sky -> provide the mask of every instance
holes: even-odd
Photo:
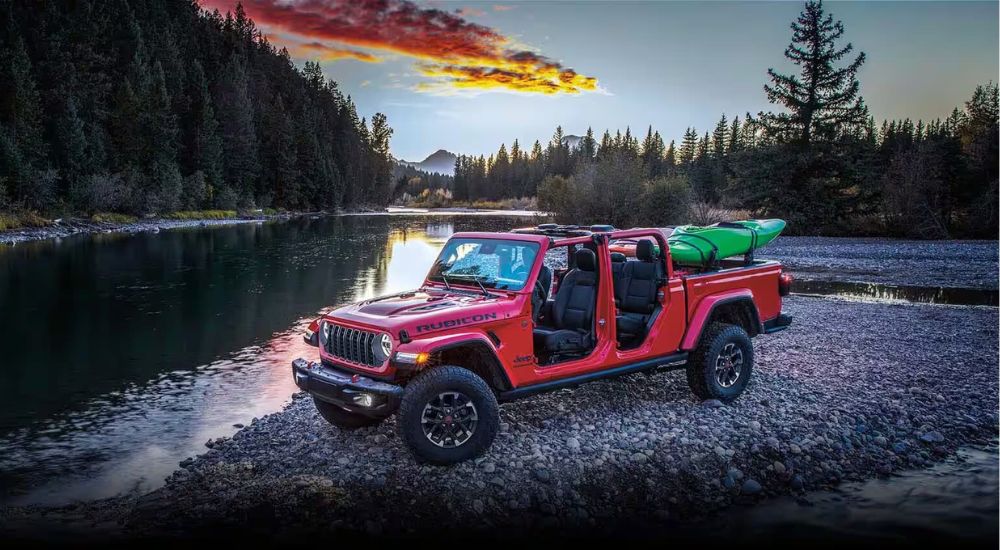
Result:
[[[802,9],[801,2],[659,2],[563,1],[243,0],[244,8],[274,45],[287,47],[295,62],[319,61],[325,74],[355,101],[360,117],[384,112],[394,130],[390,148],[395,157],[417,162],[440,148],[460,154],[489,154],[517,138],[525,148],[538,139],[545,143],[559,124],[566,134],[583,134],[590,125],[597,134],[629,127],[642,136],[650,124],[668,140],[679,139],[690,125],[702,132],[712,129],[723,113],[729,117],[779,108],[768,103],[763,91],[768,68],[793,71],[782,55],[791,38],[790,24]],[[859,74],[862,94],[875,120],[943,118],[969,98],[977,84],[1000,80],[999,2],[936,2],[825,2],[826,10],[845,24],[845,40],[868,57]],[[201,0],[202,7],[224,11],[234,8],[235,0]]]

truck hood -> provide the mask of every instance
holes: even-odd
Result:
[[[412,337],[442,330],[500,320],[515,315],[517,296],[497,292],[488,298],[480,294],[418,290],[372,299],[341,307],[329,313],[326,317],[332,321],[340,320],[377,329],[388,329],[395,338],[400,330],[405,330]]]

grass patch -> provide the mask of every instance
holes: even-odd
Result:
[[[512,198],[496,200],[486,200],[464,201],[454,200],[438,193],[436,194],[425,194],[405,202],[405,206],[420,208],[463,208],[493,210],[537,210],[538,206],[535,197]]]
[[[239,214],[234,210],[201,210],[199,211],[180,211],[167,214],[163,218],[179,220],[215,220],[236,218]]]
[[[28,210],[29,211],[11,212],[0,212],[0,231],[33,227],[44,227],[50,225],[51,221],[41,216],[36,212]]]
[[[112,213],[107,212],[103,213],[96,213],[91,216],[91,221],[99,223],[104,223],[127,224],[136,222],[137,218],[134,216],[118,213]]]

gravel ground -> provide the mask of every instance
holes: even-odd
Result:
[[[810,237],[787,237],[783,236],[761,250],[757,257],[779,259],[800,280],[825,280],[906,285],[996,289],[998,285],[998,241],[919,241]]]
[[[144,496],[117,499],[61,511],[40,521],[34,510],[6,510],[5,519],[13,525],[56,519],[84,523],[102,536],[114,532],[130,537],[226,533],[226,526],[242,535],[303,536],[314,530],[342,529],[344,533],[407,534],[452,529],[515,533],[525,529],[580,534],[580,529],[653,533],[706,518],[733,504],[748,504],[763,498],[832,487],[844,480],[861,480],[937,463],[961,446],[988,442],[998,434],[997,309],[922,305],[893,305],[794,297],[786,301],[786,311],[796,317],[791,330],[755,339],[756,367],[748,390],[734,405],[695,401],[681,372],[627,376],[502,405],[502,431],[484,458],[448,468],[417,465],[401,443],[393,418],[377,427],[347,433],[325,423],[302,393],[283,411],[257,420],[228,439],[209,442],[206,454],[184,462],[163,488]]]

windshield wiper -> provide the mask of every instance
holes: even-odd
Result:
[[[492,293],[489,293],[487,289],[482,282],[479,276],[475,275],[462,275],[458,276],[465,279],[466,278],[475,281],[482,291],[486,298],[492,297]]]
[[[447,290],[451,291],[452,289],[446,277],[443,272],[439,272],[439,274],[438,274],[441,278],[446,287]]]

